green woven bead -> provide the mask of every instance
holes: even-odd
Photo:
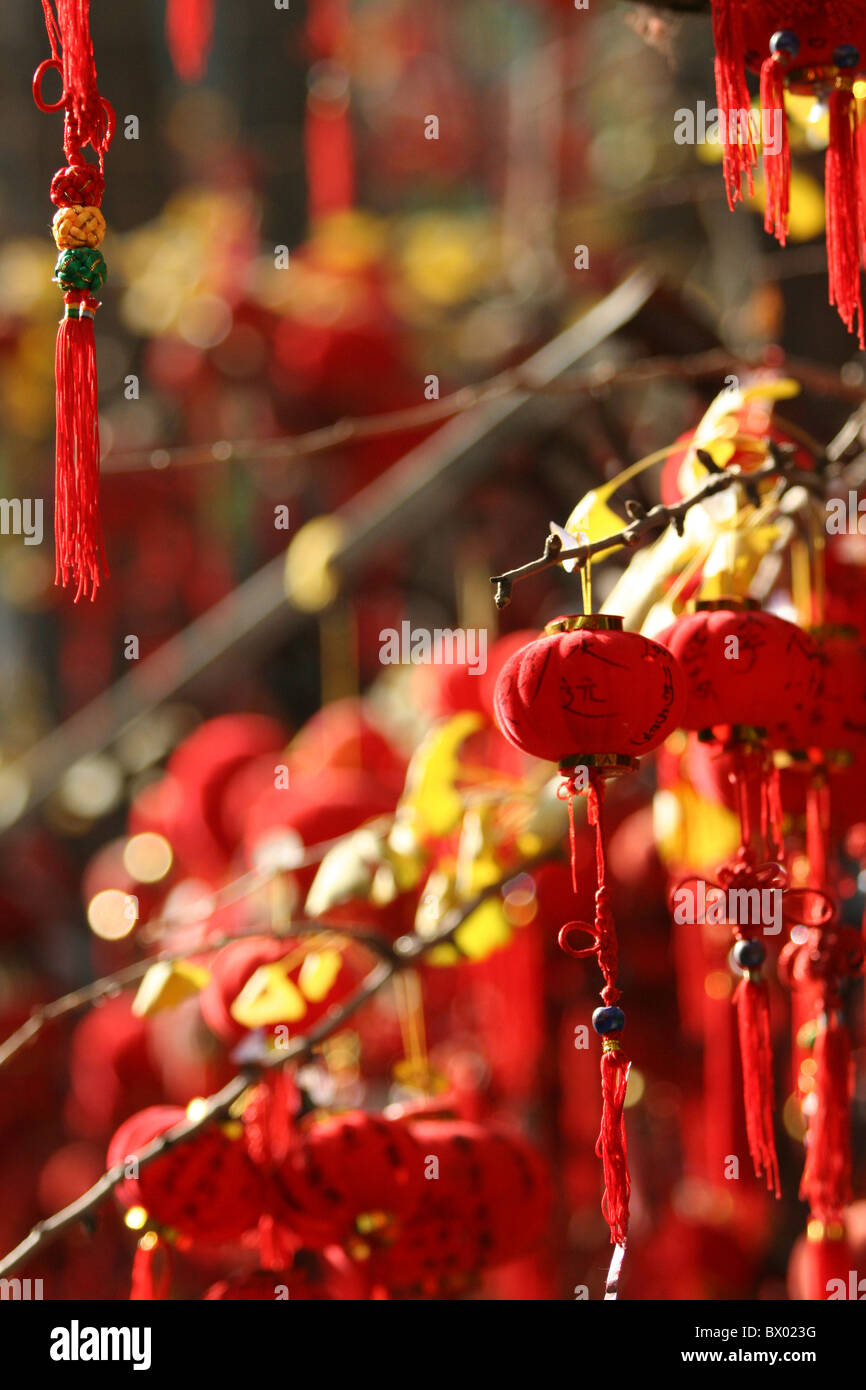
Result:
[[[55,268],[54,279],[64,291],[79,290],[98,291],[104,283],[107,273],[107,268],[104,258],[98,249],[82,247],[66,249],[60,253]]]

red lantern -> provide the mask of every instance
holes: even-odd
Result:
[[[398,1298],[449,1296],[464,1293],[480,1272],[531,1252],[543,1236],[550,1209],[550,1183],[540,1157],[524,1139],[504,1130],[458,1120],[432,1118],[410,1121],[406,1127],[416,1145],[429,1185],[422,1204],[397,1231],[396,1238],[373,1251],[366,1270],[372,1283]]]
[[[860,753],[866,746],[866,646],[860,641],[856,628],[845,626],[818,628],[814,633],[819,669],[818,690],[808,712],[803,747],[819,747],[825,753]]]
[[[219,1126],[213,1124],[141,1169],[138,1177],[129,1177],[115,1190],[124,1207],[142,1206],[154,1221],[198,1241],[216,1243],[233,1240],[255,1227],[265,1207],[266,1192],[263,1181],[240,1140],[231,1140]],[[154,1106],[136,1113],[121,1125],[108,1144],[107,1165],[128,1164],[150,1142],[186,1120],[186,1112],[178,1107]]]
[[[726,598],[698,603],[695,612],[682,616],[659,637],[678,657],[688,683],[683,726],[710,739],[723,730],[721,775],[727,773],[735,787],[741,832],[741,845],[733,860],[717,870],[718,883],[710,885],[717,902],[751,902],[750,893],[763,905],[763,891],[788,893],[787,879],[779,861],[783,859],[779,778],[769,756],[766,739],[785,748],[798,745],[798,727],[811,708],[817,683],[817,660],[813,643],[797,626],[759,610],[753,601]],[[765,1176],[768,1187],[780,1196],[778,1166],[773,1125],[773,1081],[768,989],[761,971],[767,951],[760,937],[761,923],[749,907],[744,921],[725,915],[721,920],[730,921],[735,939],[732,956],[743,975],[735,993],[747,1136],[756,1174]],[[677,913],[685,901],[696,902],[697,881],[693,878],[675,887],[671,898]]]
[[[356,1111],[312,1123],[305,1133],[301,1133],[281,1166],[272,1174],[278,1203],[276,1214],[280,1222],[313,1246],[351,1245],[367,1255],[366,1240],[389,1239],[396,1226],[417,1207],[424,1190],[423,1155],[406,1127],[379,1115]]]
[[[830,138],[826,159],[825,182],[829,295],[850,332],[857,326],[861,349],[864,345],[863,305],[860,285],[861,243],[860,208],[863,198],[863,164],[858,161],[858,141],[863,139],[853,87],[866,70],[866,16],[859,0],[731,0],[712,0],[716,61],[716,85],[724,152],[724,169],[730,207],[741,198],[743,173],[751,193],[759,134],[750,121],[750,99],[745,76],[746,66],[761,74],[761,139],[766,193],[764,226],[784,245],[787,238],[790,183],[790,157],[784,101],[784,91],[822,95],[829,92]]]
[[[704,731],[720,725],[761,728],[776,746],[797,746],[796,720],[804,718],[810,708],[817,687],[818,671],[815,649],[807,634],[795,625],[759,609],[751,600],[726,599],[699,601],[694,612],[683,615],[656,638],[676,656],[686,678],[686,699],[680,723],[684,729]]]
[[[536,641],[521,648],[505,663],[496,686],[494,706],[500,728],[515,746],[540,758],[576,765],[590,755],[597,766],[633,768],[636,758],[655,749],[677,725],[682,685],[676,663],[659,643],[622,629],[622,618],[595,614],[554,619]]]
[[[682,679],[676,662],[665,648],[641,635],[623,631],[621,617],[592,614],[558,619],[548,624],[542,637],[518,651],[505,663],[497,684],[494,704],[500,729],[515,746],[536,756],[558,761],[566,780],[562,790],[569,798],[573,882],[577,892],[577,849],[572,798],[580,791],[588,796],[588,819],[596,828],[596,891],[594,924],[568,922],[559,933],[560,946],[578,959],[594,953],[604,979],[603,1006],[593,1013],[593,1026],[602,1038],[602,1118],[597,1150],[603,1162],[605,1185],[603,1207],[616,1251],[607,1287],[613,1295],[627,1235],[630,1186],[623,1115],[629,1064],[619,1039],[626,1019],[618,1004],[618,947],[606,882],[603,812],[604,778],[636,767],[638,756],[658,747],[676,725],[682,698]],[[575,932],[590,938],[590,945],[572,946]]]
[[[332,767],[307,780],[292,781],[286,788],[267,787],[252,804],[247,817],[244,840],[247,859],[251,864],[267,858],[271,844],[278,844],[287,831],[293,833],[305,847],[323,844],[347,834],[370,820],[393,812],[400,793],[392,786],[383,786],[371,772]],[[318,867],[318,862],[299,868],[294,873],[300,890],[304,895],[308,891]]]
[[[311,989],[308,983],[311,968],[305,966],[308,957],[313,957],[313,964],[318,966],[321,956],[313,940],[303,943],[297,938],[250,937],[229,944],[217,953],[209,964],[211,976],[200,996],[202,1016],[213,1033],[231,1047],[246,1036],[252,1025],[240,1023],[231,1011],[243,989],[261,968],[281,965],[285,983],[285,1013],[279,1016],[280,998],[273,999],[275,1015],[262,1025],[271,1028],[282,1026],[306,1033],[326,1011],[346,996],[362,972],[352,968],[354,956],[349,960],[349,947],[342,940],[338,946],[327,946],[329,953],[339,953],[339,961],[331,960],[326,973],[334,976],[323,993],[319,976]]]

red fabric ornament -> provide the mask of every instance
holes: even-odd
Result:
[[[350,772],[365,771],[374,775],[379,783],[398,794],[402,792],[408,760],[394,746],[371,719],[362,701],[351,698],[330,702],[308,719],[291,743],[289,750],[289,762],[292,775],[304,779],[310,779],[329,769],[343,769]]]
[[[494,704],[498,724],[508,739],[523,751],[552,761],[577,763],[586,754],[632,759],[655,749],[676,726],[681,700],[682,683],[676,664],[660,644],[621,628],[621,620],[591,614],[586,618],[559,618],[548,624],[543,635],[517,652],[504,664],[495,690]]]
[[[743,174],[750,194],[757,157],[755,133],[749,121],[750,100],[745,78],[746,66],[760,72],[763,157],[766,190],[765,229],[785,245],[788,227],[790,164],[784,92],[821,94],[829,90],[830,135],[825,174],[829,298],[850,331],[857,330],[861,348],[865,345],[860,270],[863,253],[862,216],[864,203],[863,162],[858,156],[858,141],[863,139],[852,85],[866,70],[866,16],[857,0],[712,0],[717,98],[724,149],[724,172],[730,207],[742,197]]]
[[[682,616],[658,638],[677,655],[688,683],[683,728],[702,731],[702,738],[724,731],[722,747],[726,771],[733,781],[740,821],[741,845],[733,861],[717,870],[718,884],[702,885],[711,894],[761,894],[763,890],[780,891],[789,913],[797,911],[799,896],[790,893],[782,866],[774,861],[783,857],[778,774],[773,770],[762,734],[781,745],[796,743],[794,724],[810,708],[818,676],[814,649],[808,638],[794,625],[735,600],[722,599],[699,605],[696,612]],[[734,994],[742,1069],[747,1138],[756,1174],[765,1177],[768,1187],[779,1196],[779,1177],[773,1125],[773,1077],[768,989],[760,969],[766,953],[758,940],[760,921],[731,922],[738,950],[750,959]],[[696,902],[697,882],[679,884],[671,896],[675,920],[681,893]],[[749,896],[721,900],[750,903]]]
[[[562,791],[569,799],[573,881],[577,892],[577,850],[573,802],[578,790],[588,796],[588,822],[596,828],[596,894],[594,923],[568,922],[558,934],[563,949],[577,958],[595,954],[604,980],[603,1007],[593,1014],[593,1025],[603,1038],[601,1064],[602,1112],[597,1151],[603,1165],[605,1184],[603,1207],[618,1254],[612,1263],[609,1288],[615,1290],[618,1267],[627,1237],[630,1189],[623,1108],[630,1065],[619,1040],[626,1018],[618,1006],[618,946],[606,881],[603,777],[636,766],[636,757],[657,747],[675,726],[682,698],[682,679],[675,661],[666,649],[636,633],[623,632],[621,619],[603,614],[554,620],[539,639],[518,651],[504,665],[495,690],[495,711],[501,729],[515,746],[536,756],[558,761],[566,779]],[[577,932],[589,938],[591,944],[576,948],[570,940]],[[576,780],[585,773],[581,787]]]
[[[56,585],[74,585],[76,603],[83,594],[95,598],[102,571],[107,572],[98,503],[100,454],[97,379],[93,322],[99,303],[97,296],[105,277],[105,263],[98,248],[104,234],[104,222],[98,209],[104,186],[104,157],[114,135],[114,110],[99,93],[89,23],[89,0],[42,0],[51,57],[39,65],[33,79],[34,100],[42,111],[64,111],[63,149],[69,164],[54,176],[50,193],[58,208],[53,230],[60,254],[54,275],[64,292],[65,310],[57,336],[55,362],[56,392],[55,546],[56,550]],[[49,106],[41,94],[46,69],[54,69],[61,75],[63,87],[60,99]],[[84,150],[89,144],[98,158],[98,170],[86,163]]]
[[[166,0],[166,37],[173,65],[178,76],[185,82],[196,82],[203,76],[212,39],[214,0]]]
[[[161,1095],[160,1078],[148,1045],[148,1022],[132,1014],[130,995],[109,998],[79,1021],[72,1036],[69,1052],[70,1089],[66,1101],[66,1118],[76,1133],[92,1137],[103,1137],[126,1113],[156,1101]]]
[[[292,781],[287,789],[268,787],[251,805],[247,819],[244,840],[248,862],[254,863],[270,841],[280,841],[281,832],[293,831],[304,846],[321,845],[347,834],[375,817],[394,811],[399,794],[396,788],[383,786],[371,773],[341,769],[329,769],[307,782]],[[318,867],[317,862],[294,871],[299,887],[304,894],[308,891]]]
[[[787,943],[779,961],[780,976],[792,989],[802,992],[811,1001],[817,1021],[813,1051],[814,1106],[809,1121],[806,1140],[806,1159],[800,1187],[800,1199],[808,1201],[812,1217],[825,1224],[841,1221],[845,1207],[851,1199],[851,1171],[850,1102],[852,1082],[850,1034],[844,1017],[842,987],[847,979],[862,974],[864,967],[864,940],[859,930],[839,924],[832,906],[817,923],[814,915],[801,914],[801,921],[807,924],[804,939]]]
[[[364,1241],[366,1237],[388,1239],[390,1232],[418,1206],[424,1186],[422,1154],[406,1126],[378,1115],[355,1111],[312,1123],[305,1132],[301,1132],[286,1159],[273,1175],[277,1197],[276,1216],[292,1231],[314,1246]]]
[[[224,803],[234,778],[248,765],[268,755],[272,756],[271,785],[276,766],[284,761],[286,734],[277,721],[261,715],[238,714],[221,716],[203,723],[178,745],[167,763],[167,777],[177,790],[168,835],[176,854],[186,871],[208,879],[219,878],[237,846],[237,841],[226,821]]]
[[[394,1239],[374,1249],[365,1268],[370,1281],[396,1298],[443,1297],[465,1293],[479,1273],[534,1250],[544,1233],[550,1209],[549,1175],[536,1152],[522,1138],[504,1130],[458,1120],[432,1119],[410,1120],[406,1126],[418,1148],[424,1174],[437,1174],[424,1183],[423,1202],[398,1230]]]
[[[218,1125],[212,1125],[141,1169],[138,1178],[126,1178],[115,1191],[123,1207],[142,1205],[154,1221],[198,1241],[216,1243],[233,1240],[255,1227],[266,1205],[266,1186],[240,1140],[229,1139]],[[107,1165],[128,1164],[147,1144],[186,1120],[186,1112],[177,1106],[152,1106],[133,1115],[117,1129],[108,1147]]]
[[[704,731],[717,726],[744,725],[765,730],[773,746],[797,746],[797,729],[791,725],[809,710],[818,683],[817,652],[808,636],[794,624],[736,600],[723,599],[699,605],[697,611],[683,615],[655,638],[675,655],[686,678],[686,699],[680,722],[684,729]]]
[[[813,635],[816,647],[819,672],[817,692],[808,711],[802,747],[820,749],[822,754],[861,753],[866,747],[866,646],[859,639],[856,629],[840,626],[817,629]]]
[[[218,952],[207,965],[212,975],[199,997],[202,1016],[213,1033],[229,1046],[233,1046],[247,1035],[248,1030],[231,1015],[231,1007],[246,984],[260,967],[290,960],[294,961],[286,977],[297,987],[306,953],[299,938],[251,936],[227,945]],[[300,1019],[275,1020],[268,1027],[287,1026],[293,1031],[309,1031],[326,1011],[344,999],[357,981],[359,972],[345,942],[340,942],[338,948],[342,957],[340,971],[325,997],[320,1000],[309,999],[303,992],[303,981],[300,988],[305,1010]],[[310,953],[316,949],[313,943],[308,944]]]

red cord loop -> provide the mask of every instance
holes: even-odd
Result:
[[[558,945],[565,952],[576,959],[582,959],[596,954],[599,948],[599,941],[595,929],[585,922],[572,921],[563,925],[558,934]],[[571,935],[579,933],[589,937],[591,945],[579,948],[571,945],[570,940]]]
[[[63,90],[58,101],[54,103],[47,103],[42,95],[42,85],[45,72],[50,69],[57,71],[63,82],[62,62],[56,58],[49,58],[41,62],[34,72],[32,88],[35,103],[42,112],[47,113],[58,111],[65,106],[67,99],[67,92]]]

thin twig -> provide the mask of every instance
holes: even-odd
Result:
[[[448,912],[439,932],[426,938],[414,933],[399,938],[346,1001],[325,1015],[314,1029],[289,1041],[287,1045],[267,1057],[246,1063],[242,1070],[217,1092],[206,1098],[193,1119],[187,1119],[105,1172],[84,1194],[57,1212],[36,1224],[22,1241],[0,1261],[0,1277],[8,1277],[71,1228],[98,1209],[127,1175],[127,1165],[134,1156],[138,1171],[169,1151],[197,1136],[209,1123],[225,1118],[242,1095],[268,1072],[310,1056],[318,1045],[341,1028],[352,1015],[398,973],[435,946],[450,941],[456,931],[483,902],[499,893],[504,885],[520,873],[532,870],[553,857],[546,852],[512,868],[498,881],[485,887],[470,902]],[[331,923],[320,922],[319,930],[332,931]]]
[[[172,962],[213,953],[228,945],[252,936],[284,937],[288,939],[316,934],[344,935],[384,957],[390,957],[393,948],[386,939],[369,930],[369,924],[339,923],[307,918],[288,922],[284,927],[257,926],[241,932],[221,935],[197,944],[187,944],[183,950],[166,951],[144,958],[43,1005],[36,1006],[26,1021],[0,1044],[0,1069],[40,1036],[47,1025],[78,1013],[141,980],[153,965]]]
[[[747,474],[719,469],[708,453],[700,449],[696,451],[699,460],[710,472],[709,478],[692,494],[671,505],[658,504],[647,510],[633,500],[625,505],[632,519],[620,532],[565,550],[557,534],[548,535],[542,556],[524,565],[490,578],[496,589],[495,601],[498,609],[509,605],[513,583],[566,562],[572,562],[579,569],[594,555],[623,548],[636,549],[671,523],[681,534],[686,513],[708,498],[736,485],[741,485],[751,506],[759,506],[758,484],[775,479],[782,481],[785,490],[794,486],[801,486],[811,491],[824,490],[820,475],[794,468],[791,451],[768,440],[767,445],[773,461]]]
[[[639,386],[661,380],[702,381],[734,371],[767,369],[767,358],[738,356],[724,349],[713,349],[687,358],[653,357],[617,366],[607,364],[567,373],[555,381],[541,382],[521,367],[509,369],[477,385],[463,387],[443,398],[388,413],[344,419],[302,435],[253,440],[222,440],[202,445],[119,452],[107,455],[102,462],[102,472],[125,472],[243,462],[260,464],[322,454],[355,442],[429,428],[466,411],[509,395],[570,396],[577,400],[623,387]],[[866,385],[845,381],[840,374],[807,360],[788,358],[779,367],[817,396],[830,396],[853,403],[866,402]]]

